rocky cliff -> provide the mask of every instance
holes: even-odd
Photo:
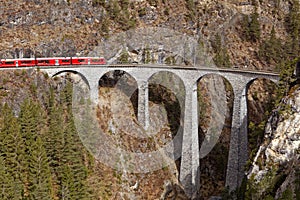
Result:
[[[299,119],[300,117],[299,113],[300,109],[300,90],[299,85],[293,87],[287,97],[282,100],[282,104],[275,110],[273,112],[267,123],[265,130],[264,142],[260,147],[255,157],[254,161],[248,174],[249,181],[247,185],[247,189],[246,196],[251,199],[262,199],[268,197],[272,197],[275,199],[299,199],[299,177],[300,167],[299,163],[300,129]]]
[[[282,53],[290,47],[290,42],[296,40],[292,36],[293,29],[287,26],[296,27],[299,22],[291,20],[297,12],[298,6],[297,1],[279,0],[258,1],[254,0],[250,1],[233,0],[219,1],[202,1],[180,0],[169,1],[161,0],[141,0],[137,1],[129,0],[121,1],[87,0],[23,0],[17,2],[9,0],[1,2],[0,21],[0,57],[4,58],[37,56],[41,57],[54,56],[85,56],[90,54],[98,45],[103,51],[96,51],[93,55],[103,56],[102,52],[110,49],[110,45],[105,47],[106,40],[118,33],[139,28],[145,29],[144,34],[146,34],[149,27],[159,27],[175,31],[185,37],[193,37],[199,46],[201,50],[213,57],[217,66],[235,66],[241,68],[260,70],[273,70],[279,62],[278,57],[286,56]],[[119,46],[108,59],[115,56],[121,56],[117,52],[124,50],[131,56],[130,60],[145,62],[141,59],[134,59],[135,55],[139,55],[146,49],[151,49],[151,54],[160,51],[166,54],[161,62],[157,57],[152,62],[173,63],[172,58],[178,56],[170,49],[164,50],[164,41],[176,33],[170,33],[162,38],[159,34],[153,35],[149,31],[150,42],[146,41],[139,45],[125,44],[115,40],[113,45]],[[274,51],[271,56],[265,51]]]

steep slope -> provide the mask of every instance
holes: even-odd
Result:
[[[97,46],[117,33],[137,28],[161,27],[177,31],[183,35],[192,36],[213,57],[217,66],[236,66],[242,68],[261,70],[274,70],[275,66],[279,61],[276,56],[287,58],[292,57],[279,52],[291,49],[291,41],[298,41],[296,30],[300,21],[291,19],[299,18],[297,1],[276,0],[246,2],[238,0],[215,1],[204,1],[180,0],[168,1],[164,0],[118,1],[91,0],[87,1],[79,0],[24,0],[16,2],[9,0],[1,2],[0,21],[0,58],[40,56],[64,56],[87,55]],[[272,26],[275,31],[273,35],[277,43],[268,43],[272,35]],[[129,48],[128,52],[135,52],[139,50]],[[266,51],[273,51],[271,58]],[[152,38],[152,42],[160,39]],[[122,50],[121,43],[118,50]],[[294,51],[298,53],[297,47]],[[220,39],[216,39],[219,34]],[[159,48],[153,46],[149,48]]]
[[[299,121],[300,90],[299,85],[292,88],[288,96],[283,99],[283,103],[279,108],[274,111],[268,121],[265,131],[264,142],[260,147],[256,155],[253,163],[251,169],[248,174],[249,181],[247,187],[246,197],[250,199],[261,199],[269,197],[285,199],[299,199],[299,171],[300,167],[299,162],[299,149],[300,145],[299,130],[300,126]]]

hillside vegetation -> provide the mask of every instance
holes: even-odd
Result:
[[[253,0],[249,1],[233,0],[220,1],[164,0],[142,0],[138,1],[128,0],[112,0],[108,1],[100,0],[24,0],[16,2],[9,0],[1,2],[0,21],[0,58],[40,56],[44,57],[51,56],[63,56],[88,55],[96,47],[117,33],[138,28],[161,27],[176,31],[184,35],[194,37],[213,59],[216,65],[220,67],[235,67],[259,70],[278,70],[283,65],[282,61],[293,59],[299,55],[299,30],[300,25],[299,0],[271,0],[263,1]],[[127,53],[138,53],[146,48],[141,46],[133,50],[128,43]],[[171,62],[172,58],[166,58],[164,62]],[[121,43],[117,51],[122,50],[123,46]],[[153,42],[160,38],[152,38]]]

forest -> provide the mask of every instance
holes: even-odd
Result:
[[[89,153],[84,148],[76,131],[71,108],[72,102],[72,83],[68,82],[60,92],[50,89],[48,98],[44,105],[39,101],[33,98],[28,98],[20,105],[20,111],[17,116],[8,104],[1,105],[0,112],[0,185],[0,198],[4,200],[21,199],[91,199],[93,193],[87,185],[87,179],[92,166],[93,160]]]

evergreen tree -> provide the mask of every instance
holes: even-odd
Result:
[[[292,7],[291,5],[290,11],[287,18],[287,28],[289,35],[289,36],[286,43],[284,47],[284,49],[287,55],[286,56],[288,60],[292,60],[297,58],[299,56],[300,52],[300,35],[299,37],[300,29],[300,13],[299,9],[300,9],[299,1],[297,0],[293,0],[292,3]]]
[[[68,82],[62,93],[63,94],[61,97],[67,110],[65,114],[65,123],[66,125],[64,131],[64,142],[62,166],[63,166],[62,171],[61,177],[62,193],[68,194],[72,199],[87,199],[87,188],[85,184],[85,181],[87,177],[87,171],[84,163],[83,154],[87,152],[85,152],[79,137],[77,133],[72,112],[72,83]]]
[[[42,114],[42,109],[40,105],[41,104],[36,103],[31,100],[27,99],[28,100],[25,100],[21,106],[21,109],[20,114],[18,120],[19,123],[21,128],[21,134],[25,142],[26,152],[27,153],[29,153],[32,142],[36,140],[37,135],[41,133],[40,132],[45,124],[44,118]]]
[[[129,55],[127,51],[125,50],[123,50],[121,56],[119,58],[120,63],[125,64],[129,63]]]
[[[46,132],[45,137],[42,138],[44,145],[49,162],[50,169],[52,176],[52,184],[54,189],[53,194],[55,196],[59,196],[59,193],[61,185],[60,180],[60,176],[62,172],[61,168],[63,156],[64,140],[63,136],[64,128],[64,116],[63,118],[64,113],[63,109],[55,100],[54,94],[53,92],[51,96],[50,94],[48,113],[49,111],[48,118],[48,129]]]
[[[295,69],[296,65],[296,64],[300,59],[300,58],[289,61],[282,61],[279,66],[280,68],[280,79],[278,83],[277,91],[277,104],[281,101],[284,96],[286,96],[290,88],[291,83],[295,81],[295,78],[293,78],[293,73]]]
[[[38,134],[40,134],[40,130],[42,129],[42,110],[39,104],[34,102],[30,99],[27,99],[22,103],[21,107],[20,116],[19,114],[18,122],[20,126],[20,131],[22,138],[23,142],[24,140],[25,161],[24,165],[26,173],[23,176],[26,184],[25,185],[25,191],[24,195],[26,196],[30,196],[30,194],[28,186],[29,182],[28,177],[30,168],[29,164],[30,164],[32,160],[31,153],[37,138]]]
[[[31,100],[25,100],[21,106],[19,117],[15,117],[8,105],[0,106],[0,190],[0,199],[25,199],[73,199],[89,199],[89,189],[87,186],[87,168],[85,165],[87,152],[83,147],[80,139],[77,133],[72,113],[72,91],[73,87],[71,82],[67,82],[66,87],[60,92],[60,100],[58,102],[53,88],[50,91],[50,96],[47,108],[48,114],[47,122],[45,113],[40,104]]]
[[[224,45],[222,45],[221,37],[218,33],[215,37],[214,41],[212,41],[212,46],[215,52],[215,56],[214,56],[213,60],[217,67],[224,67],[228,68],[232,66],[231,65],[230,58],[228,54],[227,49]]]
[[[75,187],[75,182],[72,170],[68,165],[64,165],[63,168],[62,173],[63,171],[63,175],[61,179],[61,189],[60,198],[66,200],[80,200],[79,196],[76,196],[75,191],[74,193]]]
[[[281,44],[281,40],[276,37],[275,31],[274,27],[273,27],[270,34],[270,38],[267,40],[262,42],[262,43],[260,46],[260,48],[258,54],[260,58],[264,60],[269,64],[279,64],[280,61],[285,58],[284,52],[283,49],[283,45]]]
[[[291,35],[294,40],[297,39],[297,40],[299,39],[300,23],[300,8],[299,1],[297,0],[293,0],[292,3],[292,7],[291,5],[290,11],[287,18],[287,29]]]
[[[71,77],[67,76],[66,79],[67,79],[66,84],[63,90],[61,91],[60,96],[60,104],[67,107],[67,113],[72,112],[72,102],[73,94],[72,96],[73,92],[73,83],[71,81]]]
[[[59,102],[56,102],[54,96],[50,97],[49,119],[48,124],[49,128],[47,136],[45,139],[45,145],[50,162],[50,166],[54,175],[55,173],[56,195],[60,199],[88,199],[88,188],[86,185],[87,171],[84,162],[83,155],[86,153],[83,148],[79,137],[76,130],[72,113],[72,93],[73,87],[72,82],[67,80],[64,88],[60,93],[60,98]]]
[[[253,13],[251,13],[250,17],[246,15],[245,15],[242,23],[243,25],[244,31],[244,35],[247,40],[251,42],[256,42],[260,40],[260,34],[261,34],[259,18],[259,13],[258,15],[257,10],[256,7]]]
[[[68,116],[70,117],[67,120],[67,126],[65,132],[65,137],[64,160],[64,165],[68,165],[71,170],[71,174],[68,176],[72,176],[72,180],[74,180],[73,188],[70,188],[70,191],[71,195],[77,197],[76,199],[85,199],[87,196],[87,189],[85,181],[86,181],[87,175],[87,170],[84,164],[84,159],[83,155],[86,153],[83,148],[79,137],[76,131],[76,129],[72,116]]]
[[[149,64],[151,61],[151,56],[149,44],[148,46],[147,44],[144,50],[143,55],[144,59],[143,59],[145,64]]]
[[[258,19],[259,17],[259,15],[256,10],[255,12],[252,13],[250,17],[251,19],[250,23],[249,24],[249,40],[255,42],[260,40],[260,24]]]
[[[48,158],[46,152],[44,148],[44,145],[40,136],[36,136],[36,141],[32,141],[32,146],[29,153],[30,157],[29,168],[29,198],[31,199],[40,200],[44,200],[51,199],[51,193],[52,195],[51,186],[51,175]]]
[[[120,6],[117,0],[112,0],[110,1],[109,2],[108,11],[111,19],[113,20],[118,19],[119,13],[120,15],[121,10]]]
[[[11,175],[7,173],[7,168],[5,165],[4,157],[0,156],[0,197],[2,200],[6,200],[15,199],[14,196],[14,182]]]
[[[64,112],[62,106],[58,105],[57,106],[50,108],[50,112],[48,126],[48,130],[47,135],[44,139],[46,140],[44,141],[45,145],[46,151],[50,161],[50,165],[52,169],[56,172],[58,172],[57,169],[59,167],[60,163],[62,160],[63,154],[62,156],[64,145],[64,139],[63,135],[64,129],[64,120],[63,116]]]
[[[9,191],[13,191],[13,193],[7,194],[11,199],[21,199],[24,194],[24,187],[23,187],[26,182],[24,171],[25,171],[25,159],[24,142],[21,136],[20,131],[20,127],[17,121],[17,118],[13,115],[12,111],[6,103],[1,111],[2,111],[2,116],[5,116],[3,120],[2,128],[0,131],[0,136],[2,141],[1,144],[1,155],[5,160],[5,164],[7,173],[11,178],[10,180],[14,183],[11,185]]]

